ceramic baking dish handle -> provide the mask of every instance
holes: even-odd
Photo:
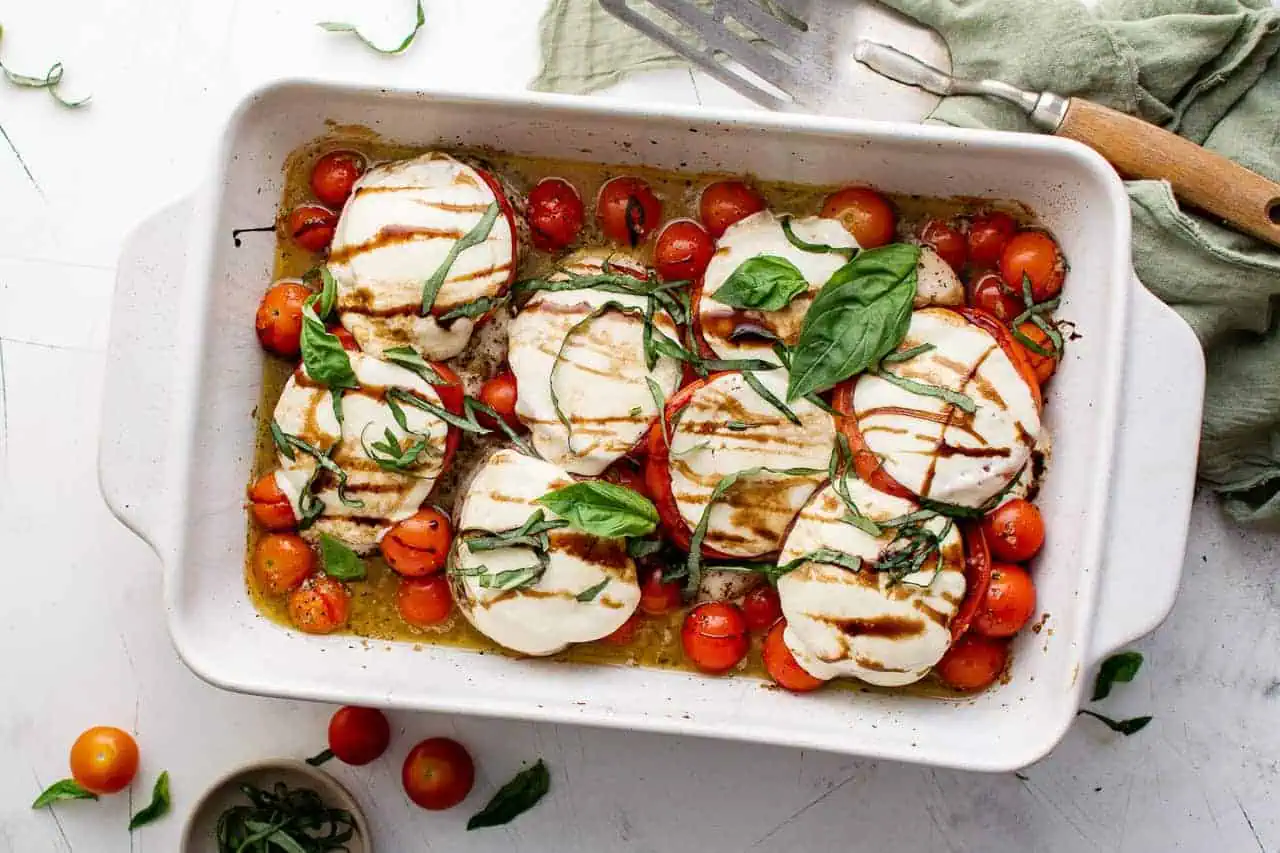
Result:
[[[104,389],[98,476],[103,497],[116,518],[155,549],[161,551],[165,512],[174,502],[163,494],[166,485],[170,382],[174,360],[176,299],[184,267],[192,200],[183,198],[144,221],[127,237],[120,257],[113,300]]]
[[[1155,297],[1135,278],[1131,296],[1131,330],[1128,336],[1124,382],[1108,530],[1093,639],[1088,660],[1090,665],[1156,628],[1172,609],[1180,580],[1193,495],[1205,374],[1203,355],[1197,339],[1183,320]]]

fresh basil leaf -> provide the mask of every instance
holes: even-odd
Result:
[[[437,318],[439,323],[447,323],[457,319],[465,318],[472,319],[483,316],[506,305],[510,299],[506,295],[498,297],[485,296],[464,304],[441,315]]]
[[[286,435],[276,421],[273,419],[270,425],[270,432],[274,443],[278,451],[290,461],[296,461],[296,456],[293,448],[287,440]]]
[[[322,765],[335,757],[334,753],[330,749],[326,749],[304,760],[307,764],[318,767]]]
[[[473,414],[466,416],[459,416],[449,411],[442,406],[431,403],[406,390],[398,388],[391,388],[386,392],[388,400],[393,398],[399,403],[409,405],[432,414],[441,420],[466,432],[482,435],[491,431],[478,423]]]
[[[1087,709],[1080,709],[1077,714],[1091,717],[1103,723],[1113,731],[1126,736],[1132,735],[1142,730],[1152,721],[1153,717],[1149,715],[1120,720],[1116,720]]]
[[[940,399],[969,414],[975,413],[977,409],[975,401],[967,395],[944,387],[916,381],[893,373],[882,368],[871,370],[875,375],[884,380],[911,393],[923,396],[928,396]]]
[[[411,371],[431,385],[444,385],[453,384],[446,380],[416,351],[408,346],[404,346],[383,350],[382,359]]]
[[[585,589],[576,595],[576,601],[583,603],[589,603],[594,601],[603,590],[607,587],[611,580],[607,577],[598,583]]]
[[[339,499],[344,505],[354,508],[364,507],[363,501],[349,498],[346,494],[348,479],[346,472],[329,456],[338,447],[337,442],[325,453],[298,437],[284,432],[273,421],[272,428],[272,436],[278,447],[301,451],[314,458],[318,466],[307,485],[308,491],[320,467],[330,473],[337,481],[337,491]],[[295,459],[291,452],[286,455],[291,461]]]
[[[549,792],[550,776],[544,761],[540,758],[534,765],[520,772],[499,790],[484,808],[468,820],[467,830],[503,825],[508,823],[537,804]]]
[[[425,15],[422,0],[416,0],[416,19],[412,30],[395,46],[388,48],[381,47],[362,34],[356,26],[350,23],[325,21],[316,23],[321,28],[328,32],[351,33],[368,47],[379,53],[386,55],[398,55],[409,48],[425,21]]]
[[[486,576],[480,576],[480,587],[507,591],[535,584],[545,571],[545,566],[538,565],[502,571]]]
[[[592,535],[610,538],[645,536],[655,531],[659,518],[656,508],[649,499],[630,489],[604,481],[581,481],[545,494],[536,501],[568,521],[572,527]]]
[[[171,802],[169,776],[168,771],[162,771],[154,784],[151,802],[131,818],[128,825],[129,831],[154,822],[169,812]]]
[[[859,253],[858,247],[837,247],[826,244],[812,243],[804,240],[794,233],[791,215],[781,216],[780,225],[786,238],[795,248],[811,253],[834,254],[842,255],[847,259],[851,259]]]
[[[925,343],[900,351],[895,350],[889,353],[881,359],[881,364],[894,363],[900,363],[908,361],[920,355],[935,349],[933,344]]]
[[[67,800],[85,799],[98,800],[98,795],[87,790],[73,779],[64,779],[54,783],[45,789],[35,800],[32,804],[33,809],[43,808],[55,802]]]
[[[337,297],[337,286],[336,281],[326,266],[319,267],[322,287],[318,303],[317,315],[320,320],[327,321],[335,308]]]
[[[808,393],[825,390],[877,363],[899,345],[906,333],[917,288],[916,266],[920,251],[919,247],[906,244],[893,244],[863,252],[839,269],[817,294],[805,317],[797,344],[793,349],[787,401],[791,402]]]
[[[428,315],[441,288],[445,282],[453,265],[462,252],[485,241],[489,236],[500,213],[500,204],[495,200],[489,206],[477,224],[461,238],[455,242],[439,267],[423,284],[421,314]]]
[[[711,296],[716,301],[734,308],[765,311],[780,311],[794,299],[808,290],[808,283],[799,269],[785,258],[771,255],[762,255],[748,259],[738,266]]]
[[[651,556],[661,551],[664,546],[662,538],[630,538],[627,542],[627,554],[634,559],[639,559]]]
[[[1113,685],[1118,682],[1125,683],[1131,682],[1138,673],[1144,660],[1142,653],[1129,651],[1110,656],[1101,665],[1095,683],[1091,701],[1099,701],[1106,698],[1110,695]]]
[[[859,572],[863,567],[862,558],[830,548],[822,547],[773,568],[767,566],[758,570],[776,582],[777,578],[794,570],[807,563],[816,563],[836,566],[854,572]]]
[[[313,296],[304,303],[301,337],[302,360],[308,376],[331,389],[355,388],[360,385],[350,363],[349,355],[336,336],[328,332],[312,307],[317,298]]]
[[[365,563],[355,552],[339,540],[325,532],[319,535],[319,545],[322,567],[326,575],[335,579],[345,581],[363,580],[367,575]]]

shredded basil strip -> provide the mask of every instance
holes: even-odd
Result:
[[[327,748],[316,754],[304,760],[307,764],[318,767],[322,765],[335,757],[334,753]]]
[[[387,400],[394,399],[399,403],[406,404],[430,413],[439,419],[466,432],[480,435],[490,433],[489,429],[479,424],[472,415],[468,417],[457,415],[442,406],[427,401],[408,391],[398,388],[389,388],[386,393]]]
[[[438,269],[423,283],[421,316],[428,315],[440,290],[446,281],[452,267],[462,252],[483,242],[488,238],[500,213],[500,204],[495,200],[490,204],[477,224],[461,238],[454,243]]]
[[[377,464],[381,469],[389,472],[412,475],[411,469],[417,466],[419,459],[424,453],[433,456],[440,455],[431,449],[429,439],[424,437],[403,446],[397,437],[389,428],[384,430],[383,438],[372,443],[366,441],[365,434],[371,424],[367,424],[360,436],[361,446],[366,456]]]
[[[902,363],[913,359],[918,356],[935,349],[934,345],[929,343],[925,343],[899,351],[894,351],[889,353],[881,359],[881,364],[890,363]]]
[[[336,281],[330,272],[327,266],[321,266],[319,270],[322,286],[318,304],[317,314],[320,320],[327,321],[336,306],[337,294],[337,286]]]
[[[438,322],[445,323],[458,319],[479,317],[505,306],[509,301],[509,297],[504,295],[500,297],[485,296],[464,304],[441,315],[437,318]]]
[[[834,254],[840,255],[850,260],[860,252],[859,247],[837,247],[826,244],[812,243],[804,240],[794,233],[792,225],[792,216],[784,214],[779,221],[784,234],[789,243],[796,248],[811,253]]]
[[[528,456],[535,458],[541,458],[532,445],[516,432],[496,410],[477,399],[469,396],[464,396],[463,403],[463,408],[470,422],[474,422],[479,426],[474,414],[477,410],[492,419],[498,428],[513,444],[521,452]]]
[[[171,802],[169,776],[168,771],[162,771],[154,784],[151,802],[136,814],[132,816],[128,824],[129,831],[154,822],[169,812]]]
[[[1144,659],[1142,653],[1131,651],[1116,654],[1109,657],[1101,664],[1095,683],[1091,701],[1099,701],[1108,697],[1115,683],[1131,683],[1140,670]]]
[[[504,825],[535,806],[547,793],[550,787],[550,776],[544,761],[540,758],[534,765],[520,772],[500,789],[482,810],[468,820],[467,830]]]
[[[337,493],[341,502],[348,507],[363,508],[363,501],[349,498],[346,494],[348,475],[330,456],[337,447],[337,442],[325,453],[298,437],[284,432],[273,420],[271,427],[273,439],[279,448],[290,447],[290,452],[281,451],[291,462],[296,459],[291,450],[298,450],[312,457],[317,462],[317,466],[331,473],[337,479]]]
[[[975,413],[977,408],[975,401],[967,395],[944,387],[920,382],[898,375],[882,368],[870,371],[876,376],[913,394],[932,397],[942,400],[969,414]]]
[[[463,541],[472,553],[509,548],[524,547],[533,550],[537,565],[501,571],[494,573],[484,566],[467,567],[451,566],[448,571],[454,575],[477,578],[478,585],[483,588],[505,591],[533,585],[540,579],[550,562],[549,554],[550,544],[549,531],[569,526],[569,522],[562,519],[546,520],[544,511],[540,509],[532,513],[525,523],[518,528],[486,535],[464,537]]]
[[[662,433],[664,444],[670,446],[670,432],[666,409],[666,400],[661,387],[652,377],[646,375],[646,382],[651,396],[658,411],[659,422]]]
[[[1116,720],[1093,711],[1086,709],[1080,709],[1077,714],[1091,717],[1103,723],[1114,732],[1127,736],[1135,734],[1143,729],[1152,721],[1153,717],[1149,715],[1121,720]]]
[[[791,423],[798,426],[802,424],[801,420],[795,412],[761,383],[752,371],[742,371],[742,375],[749,387],[762,398],[781,413]]]
[[[64,75],[64,65],[60,62],[54,62],[42,78],[13,71],[8,67],[0,63],[0,70],[9,82],[19,87],[28,88],[44,89],[61,106],[67,108],[75,108],[81,106],[90,100],[91,95],[77,100],[68,100],[61,95],[58,90]],[[0,36],[3,36],[3,27],[0,27]]]
[[[396,55],[405,51],[412,43],[425,22],[425,17],[422,0],[416,0],[416,19],[412,30],[395,46],[388,48],[381,47],[362,34],[356,26],[350,23],[326,21],[318,22],[317,26],[328,32],[351,33],[368,47],[377,52],[386,55]]]
[[[1047,358],[1058,358],[1064,350],[1064,340],[1055,325],[1042,316],[1056,309],[1060,306],[1060,297],[1055,297],[1042,303],[1035,303],[1028,274],[1023,273],[1022,292],[1025,309],[1010,324],[1013,337],[1033,352]],[[1045,333],[1053,349],[1048,350],[1021,331],[1019,327],[1028,319]]]
[[[385,350],[382,354],[383,359],[393,364],[411,371],[431,385],[446,385],[453,384],[446,380],[415,350],[408,346],[403,346]]]
[[[587,588],[580,592],[575,596],[576,600],[581,603],[589,603],[594,601],[610,582],[611,578],[607,577],[597,584]]]
[[[328,807],[314,790],[302,788],[291,789],[283,783],[278,783],[269,791],[246,784],[239,787],[249,804],[234,805],[222,812],[213,831],[218,853],[245,853],[270,850],[282,853],[337,853],[347,848],[357,831],[352,815],[345,810]]]

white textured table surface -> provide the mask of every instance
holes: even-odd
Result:
[[[163,630],[157,559],[108,514],[95,485],[98,420],[108,311],[119,244],[132,225],[194,184],[229,96],[260,80],[290,74],[494,90],[519,90],[534,71],[539,4],[530,0],[427,0],[429,22],[409,55],[387,60],[312,27],[314,20],[361,17],[393,38],[409,4],[400,0],[208,3],[191,0],[46,0],[4,7],[4,63],[21,71],[66,61],[68,94],[92,90],[93,106],[70,113],[41,94],[0,86],[0,122],[24,155],[40,189],[0,150],[0,534],[5,582],[0,606],[0,851],[174,851],[190,803],[215,776],[236,763],[273,754],[301,756],[317,750],[331,708],[226,694],[196,680],[178,661]],[[1053,755],[1018,776],[980,776],[738,744],[419,714],[393,714],[394,740],[389,756],[365,769],[334,768],[367,805],[380,850],[671,851],[896,849],[911,851],[1274,851],[1280,848],[1280,798],[1274,797],[1280,755],[1280,540],[1232,531],[1205,500],[1196,508],[1182,594],[1170,621],[1139,646],[1148,657],[1141,677],[1102,706],[1117,717],[1153,712],[1153,724],[1128,740],[1087,722],[1078,724]],[[93,723],[135,728],[144,755],[136,801],[162,768],[173,774],[174,816],[129,836],[127,795],[35,813],[27,807],[39,788],[66,773],[66,751],[77,733]],[[431,815],[410,805],[399,790],[399,758],[416,739],[433,734],[455,735],[476,754],[480,777],[471,801],[455,812]],[[465,834],[464,818],[524,760],[541,756],[553,767],[553,796],[509,828]],[[671,101],[737,103],[714,82],[673,71],[626,84],[615,94]]]

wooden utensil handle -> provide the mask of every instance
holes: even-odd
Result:
[[[1103,155],[1126,178],[1168,180],[1178,198],[1195,207],[1221,218],[1236,229],[1280,247],[1280,185],[1192,142],[1139,119],[1082,99],[1072,98],[1056,134],[1082,142]]]

